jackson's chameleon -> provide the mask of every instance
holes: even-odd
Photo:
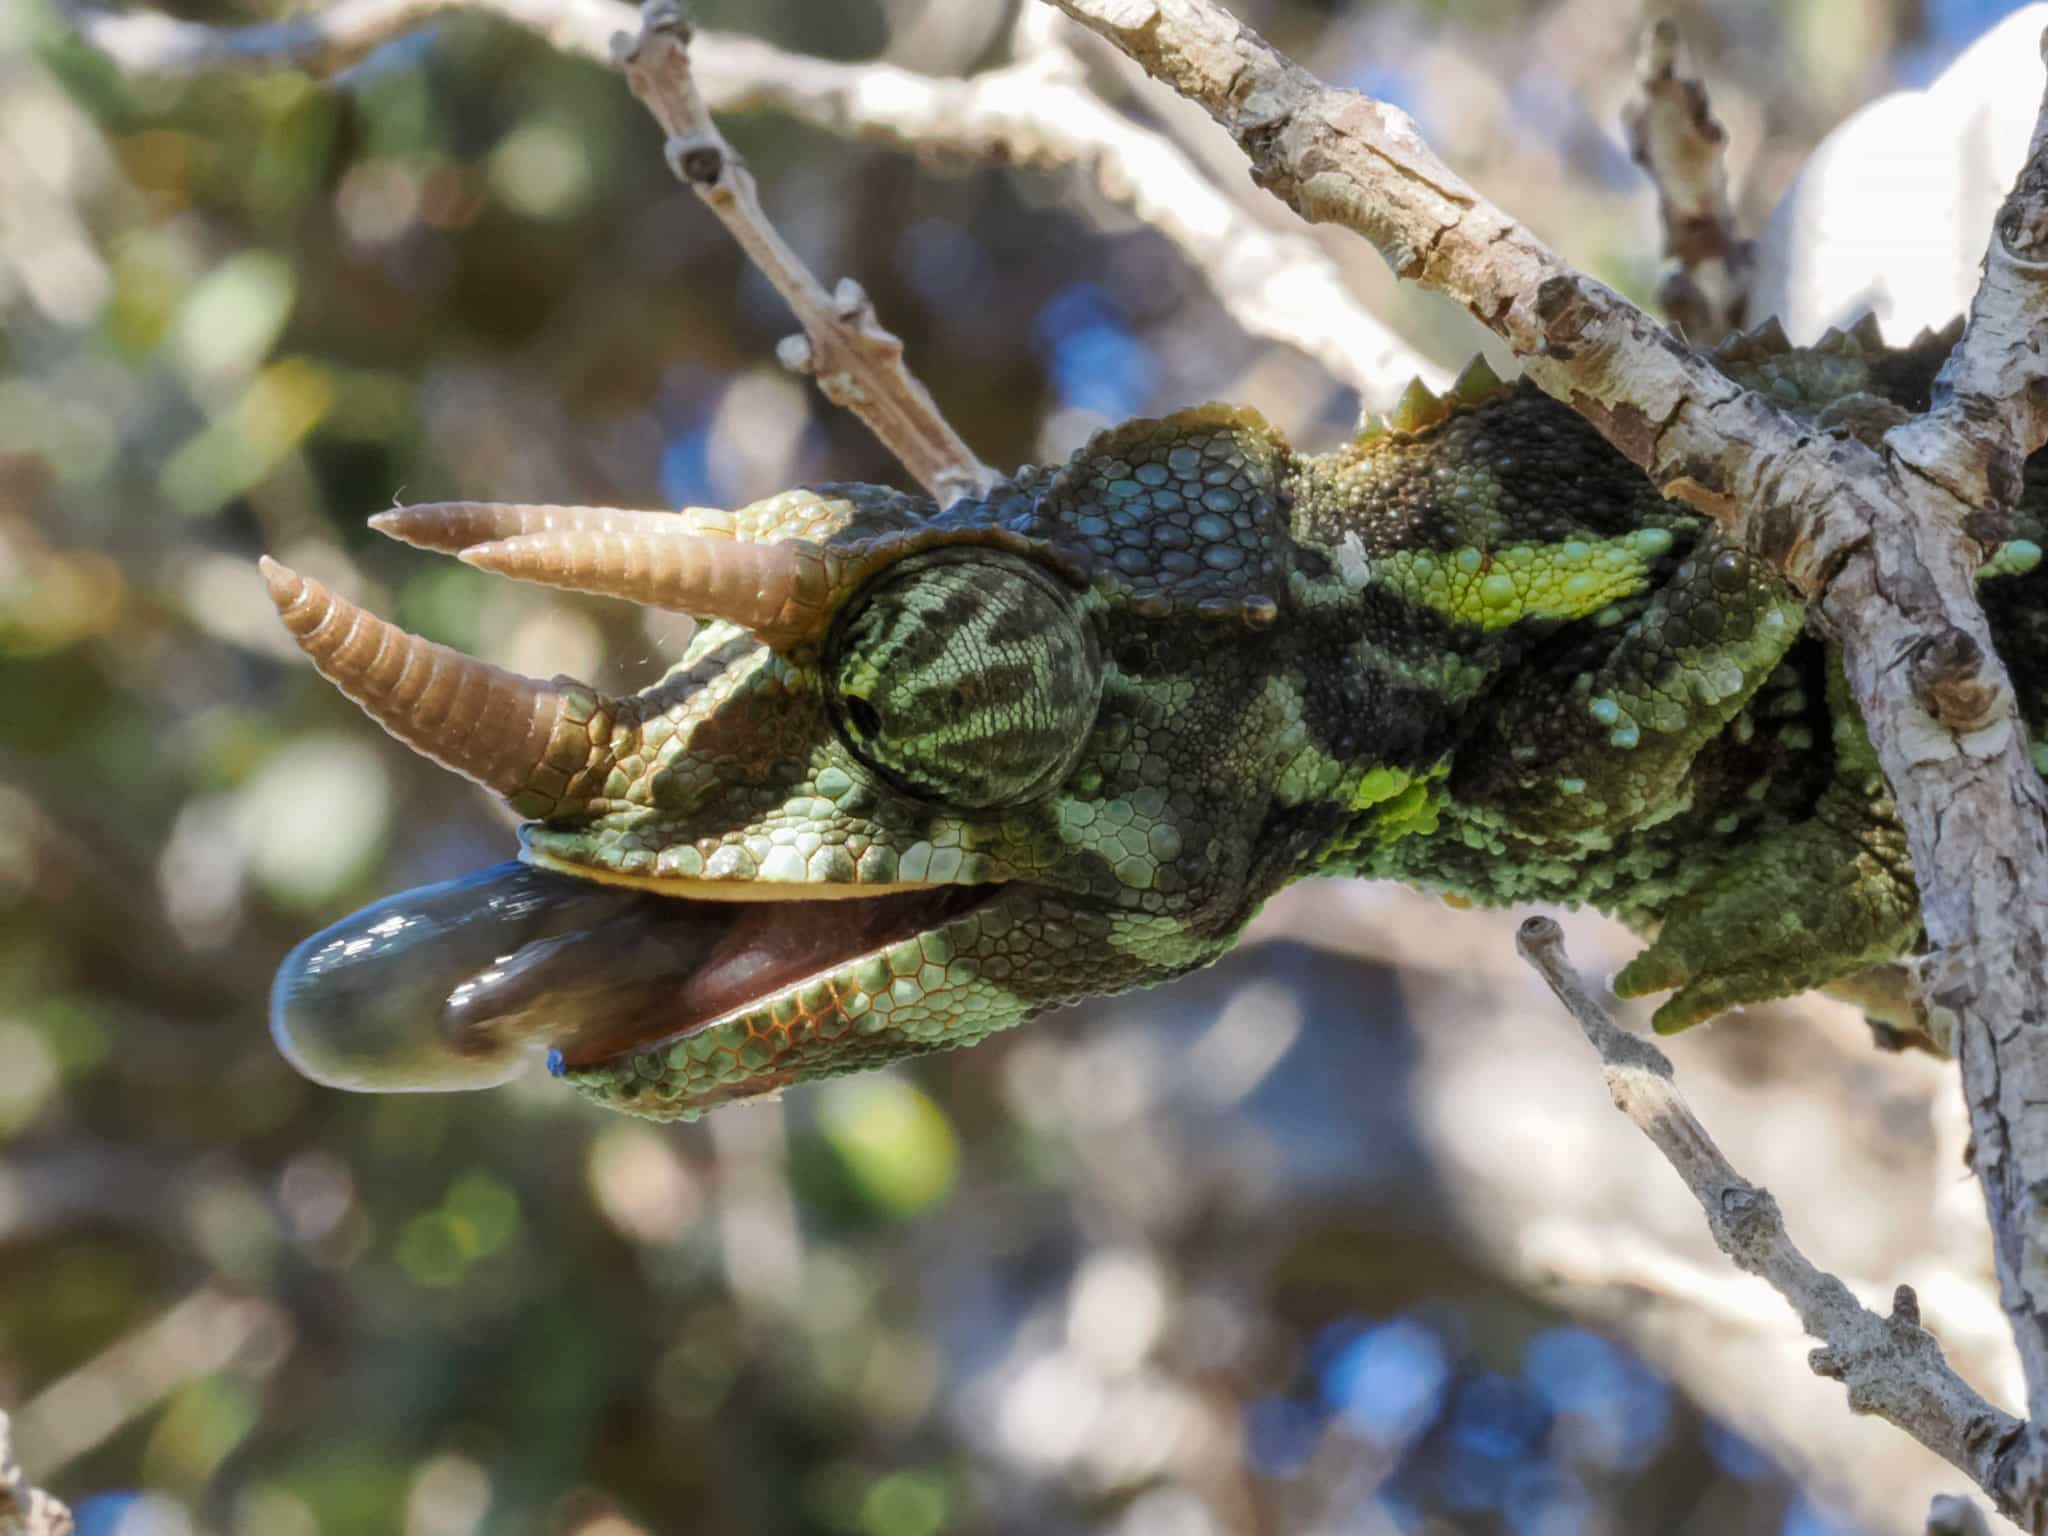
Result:
[[[1617,980],[1624,995],[1671,990],[1655,1022],[1676,1029],[1732,1006],[1839,980],[1914,950],[1921,930],[1903,836],[1831,652],[1779,579],[1650,484],[1565,406],[1474,365],[1443,398],[1420,388],[1333,453],[1299,455],[1253,412],[1213,406],[1112,428],[1059,468],[1025,468],[985,497],[949,506],[863,483],[792,491],[727,514],[441,503],[377,516],[384,533],[503,574],[683,610],[704,621],[663,680],[628,698],[521,678],[403,633],[271,561],[265,572],[282,617],[314,664],[399,739],[504,796],[522,816],[521,861],[382,902],[301,945],[279,974],[272,1027],[302,1070],[347,1087],[432,1089],[501,1082],[544,1046],[552,1069],[605,1105],[663,1119],[983,1036],[1080,997],[1160,982],[1218,958],[1272,892],[1309,874],[1394,878],[1477,903],[1588,902],[1656,937]],[[1721,368],[1830,430],[1863,431],[1921,407],[1949,337],[1889,352],[1868,323],[1799,350],[1771,326],[1722,347]],[[2048,572],[2039,571],[2044,473],[1982,586],[2032,734],[2048,740]]]

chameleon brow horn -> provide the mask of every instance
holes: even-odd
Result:
[[[686,515],[599,507],[450,502],[393,509],[369,520],[378,531],[420,547],[455,553],[467,563],[512,578],[627,600],[737,624],[771,645],[784,646],[815,637],[823,631],[831,585],[824,559],[815,548],[790,542],[756,542],[697,533]]]

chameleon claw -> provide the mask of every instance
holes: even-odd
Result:
[[[1711,987],[1687,987],[1658,1007],[1652,1015],[1651,1026],[1654,1033],[1667,1036],[1681,1033],[1707,1021],[1737,1005],[1733,999],[1724,1004],[1713,999]]]
[[[1614,978],[1610,988],[1618,998],[1631,999],[1685,985],[1691,978],[1693,969],[1660,944],[1653,944],[1635,957]]]

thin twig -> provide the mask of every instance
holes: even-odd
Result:
[[[12,1445],[12,1430],[8,1415],[0,1410],[0,1536],[71,1536],[74,1526],[70,1511],[52,1496],[33,1487],[15,1460]]]
[[[768,220],[751,173],[717,129],[691,69],[692,33],[676,0],[655,0],[640,12],[615,0],[345,0],[317,14],[276,23],[222,29],[145,12],[114,14],[79,0],[70,0],[65,12],[82,37],[134,75],[183,75],[211,69],[297,68],[329,76],[445,14],[474,11],[520,25],[565,52],[616,63],[665,132],[668,163],[718,217],[794,311],[805,334],[785,339],[777,353],[791,370],[813,375],[830,400],[858,414],[912,476],[942,503],[984,491],[998,479],[946,422],[929,393],[904,365],[901,340],[882,327],[861,285],[844,278],[830,294]],[[732,53],[756,68],[775,64],[740,39],[714,39],[710,51]]]
[[[1111,108],[1086,84],[1080,62],[1058,35],[1066,22],[1029,10],[1018,19],[1014,62],[963,80],[932,76],[879,61],[839,61],[795,53],[747,36],[698,29],[689,45],[694,79],[712,113],[770,109],[840,137],[876,141],[913,151],[1044,171],[1083,169],[1102,195],[1166,237],[1202,275],[1218,301],[1247,332],[1295,347],[1370,400],[1389,402],[1412,376],[1441,389],[1450,372],[1414,351],[1364,305],[1313,238],[1263,225],[1166,135]],[[475,13],[529,30],[566,54],[609,63],[612,37],[638,27],[638,13],[622,0],[342,0],[322,11],[276,23],[226,28],[139,11],[118,13],[70,0],[63,9],[80,36],[132,77],[179,76],[210,70],[296,69],[329,77],[445,15]]]
[[[777,356],[793,371],[814,375],[828,399],[856,413],[914,477],[942,504],[986,492],[1000,477],[980,460],[945,420],[928,391],[904,364],[901,340],[881,326],[870,299],[856,281],[844,277],[830,295],[779,234],[761,206],[755,181],[738,155],[717,129],[692,78],[688,49],[691,34],[678,0],[648,0],[637,39],[620,38],[619,60],[630,85],[667,134],[666,155],[672,169],[722,221],[752,261],[795,311],[805,334],[784,339]]]
[[[218,70],[263,71],[294,69],[330,78],[383,47],[453,12],[488,15],[531,31],[559,50],[609,65],[612,37],[639,24],[638,12],[623,0],[338,0],[320,9],[275,22],[228,27],[180,19],[149,10],[113,12],[84,0],[59,0],[59,9],[77,33],[130,77],[183,76]]]
[[[1909,1434],[1991,1492],[2003,1485],[2001,1460],[2019,1440],[2027,1426],[1987,1401],[1952,1370],[1933,1335],[1920,1326],[1918,1300],[1910,1286],[1898,1286],[1889,1318],[1865,1308],[1837,1277],[1819,1269],[1792,1243],[1775,1198],[1737,1173],[1677,1090],[1670,1061],[1654,1043],[1623,1030],[1572,970],[1558,923],[1540,915],[1521,924],[1516,947],[1574,1017],[1599,1055],[1609,1092],[1618,1108],[1657,1146],[1700,1203],[1717,1246],[1739,1267],[1766,1280],[1796,1311],[1805,1330],[1823,1345],[1808,1357],[1815,1373],[1844,1382],[1852,1411],[1878,1415]]]
[[[963,80],[940,79],[874,63],[850,65],[780,52],[752,40],[726,39],[716,61],[728,98],[713,102],[721,111],[764,106],[843,136],[882,139],[915,151],[1045,171],[1080,168],[1100,194],[1164,236],[1200,272],[1219,303],[1246,332],[1289,345],[1318,361],[1330,375],[1376,403],[1390,402],[1411,377],[1441,389],[1451,372],[1417,353],[1361,302],[1334,261],[1306,234],[1269,228],[1254,217],[1169,136],[1112,108],[1086,83],[1084,66],[1062,36],[1069,23],[1036,10],[1023,12],[1014,31],[1014,62]],[[703,68],[710,90],[712,59]]]
[[[2027,154],[2013,186],[1994,219],[1983,265],[1983,277],[1971,305],[1964,333],[1936,381],[1933,410],[1925,423],[1915,423],[1900,456],[1925,472],[1943,476],[1958,495],[1978,505],[2016,503],[2023,461],[2048,443],[2048,354],[2042,339],[2048,332],[2048,93],[2044,95]],[[2043,34],[2044,57],[2048,57],[2048,33]]]
[[[1729,200],[1725,163],[1726,131],[1713,115],[1704,83],[1688,68],[1676,23],[1664,17],[1652,26],[1644,44],[1636,97],[1624,110],[1623,121],[1633,159],[1648,175],[1657,190],[1665,256],[1670,264],[1658,287],[1658,303],[1696,344],[1712,345],[1742,324],[1755,262],[1753,243],[1742,238]]]

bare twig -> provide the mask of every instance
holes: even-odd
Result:
[[[11,1424],[6,1413],[0,1410],[0,1536],[69,1536],[75,1527],[68,1509],[51,1496],[33,1487],[14,1459]]]
[[[228,28],[180,19],[149,10],[113,12],[83,0],[59,0],[59,8],[80,36],[132,77],[189,75],[216,70],[268,71],[292,68],[328,77],[356,64],[381,47],[454,12],[488,15],[531,31],[561,51],[609,65],[611,38],[638,25],[637,11],[623,0],[338,0],[320,9],[275,22]]]
[[[637,40],[621,38],[619,61],[633,90],[667,133],[666,154],[671,168],[725,224],[744,251],[795,311],[805,334],[784,339],[777,354],[792,371],[814,375],[830,400],[855,412],[918,481],[943,504],[988,490],[998,479],[947,423],[926,388],[904,366],[902,341],[881,326],[870,299],[855,280],[843,278],[830,295],[775,229],[760,204],[756,185],[745,164],[718,131],[692,79],[688,50],[691,35],[678,0],[648,0]]]
[[[1741,325],[1755,263],[1753,244],[1741,237],[1728,195],[1724,154],[1727,134],[1713,114],[1703,82],[1687,67],[1676,22],[1664,17],[1654,24],[1645,40],[1636,97],[1625,110],[1623,120],[1632,156],[1657,188],[1667,270],[1658,287],[1658,303],[1697,345],[1712,345]]]
[[[885,139],[910,149],[1049,171],[1077,167],[1088,173],[1100,193],[1166,237],[1203,276],[1216,299],[1247,332],[1287,344],[1315,359],[1331,376],[1371,398],[1389,402],[1411,376],[1440,389],[1450,372],[1416,353],[1360,302],[1333,261],[1306,235],[1266,228],[1166,135],[1110,107],[1086,82],[1081,62],[1060,36],[1068,24],[1046,13],[1027,11],[1018,20],[1014,63],[965,80],[936,79],[880,64],[849,65],[779,52],[751,40],[729,39],[716,57],[727,96],[719,110],[766,106],[841,135]]]
[[[795,312],[804,332],[777,348],[786,367],[815,376],[828,398],[858,414],[912,475],[942,503],[987,489],[997,478],[947,423],[928,392],[904,365],[902,342],[882,326],[866,293],[849,278],[829,293],[767,219],[750,172],[716,127],[691,68],[692,33],[676,0],[656,0],[641,13],[615,0],[344,0],[322,12],[282,22],[235,28],[212,27],[145,12],[115,14],[81,2],[66,11],[81,36],[132,74],[178,75],[223,68],[294,68],[331,75],[446,13],[471,12],[497,17],[532,31],[563,51],[616,63],[666,133],[668,163],[718,217]],[[703,39],[715,61],[721,50],[752,70],[772,74],[783,54],[739,39]]]
[[[1971,306],[1965,332],[1937,379],[1934,409],[1926,423],[1913,423],[1900,457],[1928,474],[1939,476],[1958,497],[1977,506],[2015,503],[2024,460],[2048,442],[2048,364],[2043,338],[2048,332],[2048,93],[2044,96],[2025,162],[1995,219],[1984,259],[1984,275]]]
[[[711,112],[773,110],[842,137],[876,140],[911,150],[1049,171],[1081,167],[1103,195],[1167,237],[1202,274],[1220,303],[1247,332],[1295,347],[1367,397],[1390,400],[1411,376],[1440,389],[1450,372],[1416,353],[1357,299],[1335,264],[1310,237],[1262,225],[1168,137],[1110,108],[1082,79],[1079,62],[1059,38],[1055,18],[1028,11],[1019,19],[1015,62],[966,80],[935,77],[877,61],[841,62],[787,51],[747,36],[699,30],[689,44],[694,78]],[[474,13],[522,27],[572,55],[608,63],[611,37],[638,26],[637,12],[621,0],[349,0],[286,22],[223,28],[142,11],[114,13],[73,0],[64,9],[80,35],[132,76],[181,75],[216,69],[298,69],[330,76],[446,14]]]
[[[1838,1278],[1816,1267],[1791,1241],[1775,1199],[1736,1172],[1676,1089],[1670,1061],[1654,1043],[1623,1030],[1572,970],[1557,923],[1540,915],[1522,923],[1516,947],[1578,1021],[1599,1056],[1614,1104],[1656,1145],[1702,1206],[1717,1246],[1742,1269],[1763,1278],[1793,1306],[1807,1332],[1822,1343],[1808,1362],[1816,1373],[1845,1383],[1852,1411],[1876,1415],[1899,1427],[1991,1492],[2004,1485],[2002,1459],[2022,1436],[2026,1426],[1981,1397],[1949,1367],[1934,1336],[1920,1326],[1918,1300],[1910,1286],[1897,1287],[1891,1316],[1881,1317],[1864,1307]]]

